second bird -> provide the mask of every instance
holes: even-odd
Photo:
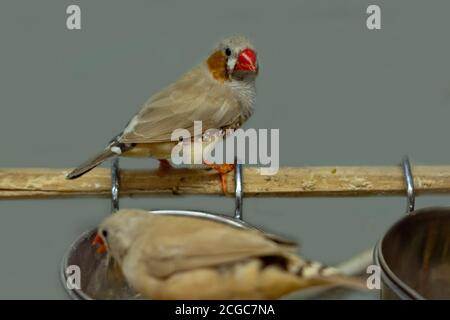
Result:
[[[172,132],[177,129],[186,129],[194,137],[194,121],[202,121],[202,132],[211,129],[217,129],[222,130],[239,128],[252,114],[255,100],[255,82],[258,72],[257,54],[254,47],[247,39],[241,36],[232,36],[221,41],[205,61],[185,74],[172,84],[148,99],[137,114],[131,119],[123,131],[113,139],[102,152],[85,162],[68,174],[67,179],[74,179],[83,175],[106,160],[115,156],[148,157],[159,159],[161,168],[170,167],[169,161],[172,149],[178,142],[170,140]],[[220,165],[210,165],[221,174],[222,188],[226,192],[226,174],[233,169],[233,165],[224,164]]]

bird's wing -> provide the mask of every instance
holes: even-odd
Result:
[[[183,217],[154,216],[151,223],[146,227],[141,236],[137,238],[130,250],[128,259],[138,261],[145,265],[150,275],[158,277],[164,277],[179,271],[211,266],[243,260],[250,257],[273,255],[283,255],[287,251],[292,249],[276,243],[264,236],[262,232],[254,230],[243,229],[204,219]]]
[[[234,124],[240,120],[241,107],[238,101],[233,95],[230,88],[226,85],[212,78],[203,64],[187,73],[174,83],[149,99],[140,110],[132,119],[125,129],[119,141],[125,143],[149,143],[170,141],[172,132],[177,128],[190,130],[192,137],[194,132],[194,121],[202,121],[202,131],[212,128],[220,129]]]

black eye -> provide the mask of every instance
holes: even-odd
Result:
[[[225,54],[228,56],[230,56],[232,52],[231,53],[231,49],[227,47],[225,50]]]
[[[102,230],[102,234],[104,238],[107,238],[108,234],[107,230]]]

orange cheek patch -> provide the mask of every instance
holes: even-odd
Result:
[[[222,51],[217,51],[211,55],[208,59],[207,61],[208,67],[213,76],[216,80],[224,81],[229,79],[229,76],[227,70],[227,61],[225,56]]]

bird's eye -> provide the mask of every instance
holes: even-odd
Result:
[[[104,238],[107,238],[108,234],[107,230],[102,230],[102,234]]]
[[[225,50],[225,52],[226,56],[230,56],[232,52],[231,53],[231,49],[227,47]]]

